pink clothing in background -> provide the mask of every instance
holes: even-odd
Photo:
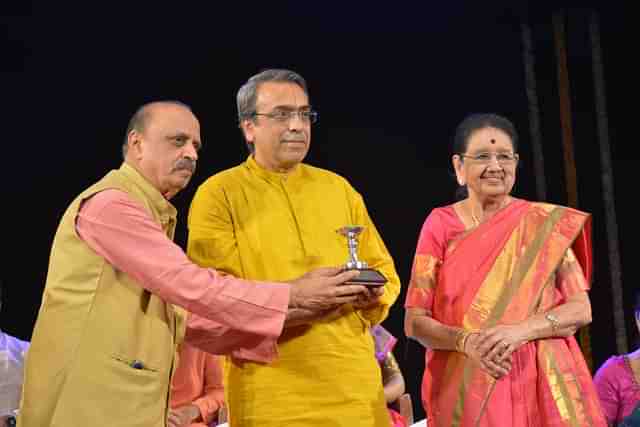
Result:
[[[174,375],[172,385],[170,406],[173,409],[192,404],[198,407],[200,411],[202,422],[191,423],[190,427],[198,427],[209,426],[216,418],[217,412],[224,404],[224,395],[222,365],[222,358],[202,351],[185,343],[180,346],[179,363]]]
[[[277,339],[282,331],[289,301],[289,286],[282,284],[251,282],[220,274],[212,269],[202,268],[192,263],[180,247],[170,240],[160,226],[143,207],[124,192],[117,190],[105,190],[88,199],[82,206],[77,216],[76,227],[79,236],[98,254],[106,259],[111,265],[129,275],[147,290],[159,296],[169,303],[181,306],[191,313],[188,318],[185,341],[210,353],[219,354],[230,354],[239,359],[270,363],[277,355]]]
[[[625,356],[612,356],[597,370],[594,380],[597,392],[606,418],[610,425],[615,425],[631,414],[634,409],[640,402],[640,385],[636,380],[628,360]]]

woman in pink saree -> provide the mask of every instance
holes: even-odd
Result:
[[[421,397],[431,427],[478,426],[545,427],[549,426],[606,427],[590,374],[573,334],[591,321],[591,309],[588,297],[591,269],[590,217],[583,212],[560,206],[517,199],[509,196],[515,181],[518,159],[516,130],[507,119],[490,113],[468,116],[456,130],[452,160],[459,184],[467,189],[467,197],[456,204],[434,209],[426,220],[419,237],[406,304],[405,333],[426,347],[426,362]]]

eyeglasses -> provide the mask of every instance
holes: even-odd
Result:
[[[278,109],[268,113],[254,113],[254,116],[264,116],[278,122],[283,123],[287,122],[292,119],[296,116],[303,122],[312,124],[317,122],[318,118],[318,112],[311,110],[288,110]]]
[[[517,161],[518,161],[519,157],[517,153],[502,152],[500,153],[483,152],[473,155],[469,155],[461,153],[458,153],[459,157],[468,158],[479,164],[486,165],[490,164],[494,157],[499,165],[511,165]]]

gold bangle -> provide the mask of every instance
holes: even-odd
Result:
[[[461,346],[461,353],[466,354],[466,342],[470,336],[475,332],[473,331],[468,331],[464,336],[462,339]]]
[[[470,330],[462,329],[460,329],[457,334],[456,339],[456,351],[463,354],[465,353],[465,345],[468,338],[474,331]]]
[[[455,350],[458,352],[460,352],[460,343],[465,331],[464,329],[459,329],[456,334],[455,343]]]

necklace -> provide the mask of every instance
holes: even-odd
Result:
[[[470,206],[470,213],[475,227],[479,226],[481,222],[479,218],[476,216],[472,206]],[[509,203],[510,199],[509,197],[505,197],[498,209],[496,209],[496,212],[500,210],[506,206]]]
[[[474,227],[475,225],[476,227],[480,224],[480,220],[478,219],[473,211],[473,209],[471,209],[471,216],[474,223]]]

